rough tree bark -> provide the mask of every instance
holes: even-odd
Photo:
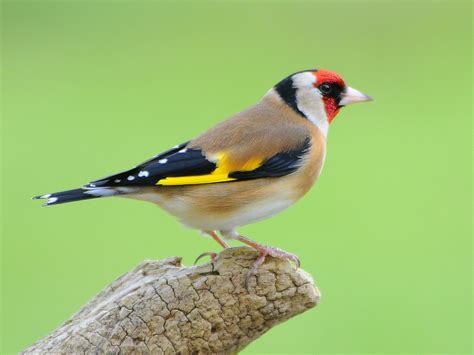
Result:
[[[78,312],[53,332],[24,350],[23,354],[54,353],[70,354],[74,353],[143,354],[236,353],[275,325],[317,305],[321,296],[310,275],[286,261],[269,257],[250,282],[249,291],[245,286],[245,274],[257,256],[254,250],[244,247],[226,249],[220,253],[216,262],[192,267],[181,266],[181,257],[174,257],[159,261],[144,261],[133,270],[121,276],[95,297]]]

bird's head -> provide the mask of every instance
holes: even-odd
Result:
[[[274,88],[283,101],[299,114],[313,122],[325,133],[327,133],[328,126],[338,113],[341,107],[360,102],[371,101],[371,97],[347,85],[340,75],[331,71],[320,69],[313,69],[295,73],[280,81]]]

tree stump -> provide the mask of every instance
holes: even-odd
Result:
[[[96,296],[77,313],[58,328],[26,349],[23,354],[53,353],[68,354],[76,353],[101,354],[158,354],[235,353],[276,325],[317,305],[320,298],[320,294],[311,276],[288,261],[269,257],[259,269],[257,274],[251,278],[249,290],[245,287],[245,276],[257,256],[257,252],[247,246],[222,250],[215,262],[191,267],[181,266],[181,257],[173,257],[159,261],[144,261],[133,270],[121,276]]]

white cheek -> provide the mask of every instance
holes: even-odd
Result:
[[[312,123],[316,125],[323,134],[327,136],[329,124],[322,97],[319,91],[313,86],[316,81],[316,77],[311,73],[308,72],[295,75],[293,79],[296,87],[299,88],[296,92],[296,100],[298,108]]]
[[[304,113],[307,118],[314,124],[315,124],[324,135],[327,136],[329,128],[329,124],[323,101],[321,96],[317,89],[311,89],[307,90],[301,90],[297,92],[297,105],[299,110]]]

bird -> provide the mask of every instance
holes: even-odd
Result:
[[[247,280],[256,272],[267,256],[288,259],[299,265],[298,257],[279,248],[263,245],[240,234],[238,228],[270,217],[290,207],[309,191],[320,175],[325,161],[327,138],[330,124],[342,108],[350,104],[371,101],[371,97],[347,85],[342,77],[334,71],[322,69],[308,69],[291,74],[276,84],[254,105],[220,122],[192,140],[187,141],[159,154],[128,170],[93,181],[77,189],[41,195],[33,198],[46,200],[44,207],[75,201],[116,196],[151,202],[159,206],[187,226],[213,238],[222,248],[227,248],[229,239],[237,240],[257,250],[258,256],[248,273]],[[216,253],[206,252],[199,256],[208,255],[215,259]]]

